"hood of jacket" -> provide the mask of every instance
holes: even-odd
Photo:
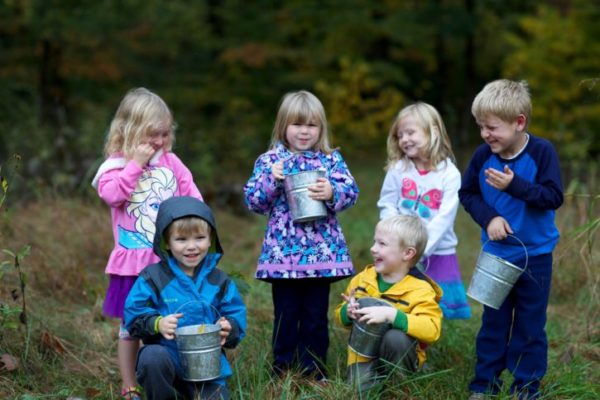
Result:
[[[169,198],[161,203],[159,209],[156,220],[156,230],[153,242],[153,249],[156,255],[158,255],[162,262],[168,264],[169,254],[165,244],[164,235],[168,227],[173,221],[186,217],[197,217],[206,221],[211,226],[211,248],[208,253],[215,253],[220,257],[223,252],[218,236],[216,223],[211,209],[203,202],[196,198],[188,196],[178,196]]]

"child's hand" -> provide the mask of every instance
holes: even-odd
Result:
[[[153,146],[149,143],[140,143],[136,148],[133,155],[133,159],[141,168],[145,167],[156,151]]]
[[[355,312],[359,317],[359,322],[366,322],[367,324],[384,323],[393,323],[396,317],[397,311],[395,308],[386,306],[374,306],[372,307],[359,308]]]
[[[318,178],[317,183],[312,185],[308,186],[309,193],[309,197],[315,200],[330,201],[333,197],[333,189],[330,182],[327,178]]]
[[[513,232],[508,222],[504,218],[500,216],[495,216],[490,222],[487,227],[487,234],[490,240],[494,241],[497,240],[502,240],[506,238],[508,234],[512,234]]]
[[[166,340],[171,340],[175,338],[175,330],[177,329],[178,321],[183,316],[182,312],[177,314],[171,314],[167,316],[160,319],[158,325],[159,331],[163,336]]]
[[[348,305],[346,309],[347,312],[347,316],[351,319],[356,319],[359,317],[356,313],[356,311],[359,307],[359,305],[354,296],[355,292],[355,289],[352,289],[349,293],[349,295],[345,295],[343,292],[341,295],[344,301],[345,301],[349,304]]]
[[[504,167],[504,172],[497,170],[493,168],[487,168],[485,171],[486,183],[495,188],[499,190],[504,191],[509,185],[514,177],[514,172],[506,164]]]
[[[221,340],[220,345],[223,346],[232,329],[232,327],[230,323],[225,317],[221,317],[217,322],[221,327],[220,336],[221,336]]]
[[[283,161],[281,160],[271,165],[271,171],[274,178],[278,180],[282,180],[284,179],[283,168]]]

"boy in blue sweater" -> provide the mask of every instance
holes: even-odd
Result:
[[[147,400],[182,399],[200,398],[205,399],[230,399],[225,379],[232,374],[232,369],[222,351],[220,376],[212,380],[194,383],[186,380],[181,361],[178,354],[175,338],[177,328],[191,325],[216,323],[220,325],[221,347],[234,348],[245,335],[246,323],[246,308],[234,282],[217,265],[223,253],[217,233],[216,224],[211,210],[204,202],[192,197],[182,196],[169,198],[161,203],[156,220],[156,231],[153,244],[155,253],[160,257],[160,262],[146,267],[140,274],[126,300],[124,314],[126,327],[131,336],[142,339],[145,345],[139,350],[136,368],[136,377],[145,390]]]
[[[527,132],[532,107],[527,83],[502,79],[488,83],[472,102],[472,113],[480,129],[480,133],[485,143],[477,148],[463,176],[459,197],[464,208],[482,228],[481,241],[486,251],[521,267],[525,266],[528,257],[526,269],[514,286],[499,310],[484,306],[481,327],[476,340],[477,359],[474,378],[469,387],[472,393],[470,399],[482,399],[499,392],[502,385],[500,374],[506,367],[515,378],[510,391],[520,398],[532,399],[540,396],[539,386],[547,368],[546,310],[549,297],[552,267],[552,252],[559,239],[559,233],[554,223],[555,211],[563,203],[563,193],[557,154],[550,143]],[[508,235],[514,235],[525,244],[527,257],[519,241]]]

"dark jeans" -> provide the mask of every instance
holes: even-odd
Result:
[[[185,381],[178,377],[176,371],[175,366],[167,349],[163,346],[155,344],[143,346],[138,353],[136,369],[136,376],[138,381],[143,388],[147,399],[152,400],[183,399],[229,400],[229,393],[227,387],[212,381],[194,383]]]
[[[304,375],[313,375],[318,379],[324,377],[324,366],[329,343],[328,332],[328,321],[327,317],[330,286],[330,280],[306,278],[297,280],[285,279],[272,281],[272,293],[274,308],[273,349],[274,367],[277,372],[282,372],[294,367],[297,361]]]
[[[379,357],[367,362],[362,362],[349,365],[347,379],[349,383],[357,387],[359,391],[364,392],[369,390],[378,383],[385,379],[392,369],[397,367],[406,372],[413,372],[417,370],[418,366],[418,359],[416,350],[418,343],[415,339],[398,329],[390,329],[384,335],[380,346]]]
[[[540,382],[547,369],[547,339],[545,330],[546,314],[550,290],[552,267],[552,254],[545,254],[529,258],[527,267],[513,287],[507,298],[498,310],[485,306],[482,318],[482,323],[476,342],[477,363],[475,369],[475,377],[469,387],[472,392],[495,394],[500,391],[502,384],[500,375],[504,369],[508,369],[515,379],[510,391],[529,399],[538,398]],[[524,259],[522,263],[517,262],[516,265],[524,265]]]

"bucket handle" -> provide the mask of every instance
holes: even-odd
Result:
[[[196,300],[191,300],[182,304],[175,310],[174,314],[176,314],[185,306],[192,303],[208,304],[210,307],[214,309],[218,316],[217,320],[221,318],[222,316],[218,309],[210,303],[206,301]]]
[[[524,250],[525,256],[525,265],[523,268],[524,272],[526,270],[528,263],[528,253],[526,247],[522,241],[516,236],[511,234],[507,234],[507,236],[509,236],[517,240],[522,246]],[[482,252],[485,245],[489,242],[490,242],[490,238],[483,243],[483,244],[480,250],[479,256]]]

